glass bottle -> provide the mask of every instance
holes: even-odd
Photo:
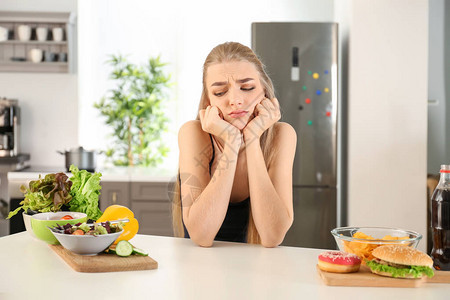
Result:
[[[433,193],[431,200],[432,207],[431,212],[431,220],[432,232],[433,248],[431,252],[431,256],[433,260],[435,269],[440,270],[450,271],[450,165],[441,165],[440,176],[440,180],[436,188]]]

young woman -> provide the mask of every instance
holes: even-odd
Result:
[[[266,247],[275,247],[282,242],[293,221],[292,170],[296,144],[296,133],[289,124],[280,122],[280,111],[271,80],[267,75],[262,64],[251,49],[238,43],[228,42],[215,47],[206,58],[203,69],[203,87],[197,120],[189,121],[179,129],[179,175],[173,205],[173,223],[176,236],[189,237],[198,245],[206,247],[212,246],[214,240],[259,243]]]

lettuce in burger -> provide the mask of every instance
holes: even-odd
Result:
[[[434,272],[432,268],[433,262],[431,258],[426,254],[414,248],[404,245],[384,245],[374,249],[372,253],[374,260],[366,261],[366,265],[371,269],[372,273],[384,276],[399,278],[421,278],[425,276],[432,277],[434,276]]]

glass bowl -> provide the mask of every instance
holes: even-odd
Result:
[[[339,250],[358,255],[364,263],[365,259],[369,260],[373,259],[372,252],[376,247],[383,245],[392,244],[410,246],[416,248],[422,237],[421,233],[396,228],[374,227],[340,227],[332,230],[331,233],[335,239]]]

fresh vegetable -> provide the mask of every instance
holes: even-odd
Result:
[[[133,248],[133,254],[135,254],[143,256],[148,256],[148,252],[145,251],[141,249],[134,247]]]
[[[399,268],[387,265],[380,264],[373,260],[367,260],[366,265],[372,269],[382,272],[391,273],[393,277],[404,277],[407,275],[411,275],[416,278],[423,274],[431,278],[434,276],[434,271],[430,267],[424,266],[416,266],[412,265],[410,266],[406,266],[403,268]]]
[[[109,254],[117,254],[115,248],[115,244],[113,248],[113,246],[111,246],[105,250],[104,249],[104,253]]]
[[[131,210],[124,206],[118,205],[112,205],[107,207],[101,217],[96,222],[101,222],[117,220],[122,219],[129,219],[129,222],[124,224],[123,227],[124,231],[114,243],[114,244],[118,244],[122,239],[127,241],[134,237],[137,233],[139,229],[139,225],[138,220],[134,218],[134,214]]]
[[[148,256],[148,252],[145,251],[141,249],[135,247],[130,243],[126,241],[123,241],[129,243],[132,247],[132,254],[144,256]],[[109,254],[117,254],[117,247],[119,244],[115,245],[112,245],[104,251],[104,253]]]
[[[68,192],[71,190],[72,182],[68,180],[68,176],[63,173],[54,173],[48,174],[43,178],[39,174],[39,179],[30,182],[28,188],[22,185],[20,189],[25,195],[24,200],[20,202],[21,206],[8,214],[8,219],[17,214],[22,208],[26,211],[29,209],[39,212],[55,212],[61,210],[62,205],[69,203],[72,199],[72,195]]]
[[[86,222],[82,223],[78,223],[74,225],[68,223],[64,225],[58,225],[51,228],[50,229],[55,232],[60,233],[68,234],[79,235],[102,235],[112,233],[120,232],[123,228],[123,223],[120,222],[116,224],[112,224],[111,225],[109,221],[105,222],[92,224],[87,224]]]
[[[73,219],[73,217],[69,215],[67,215],[63,216],[60,220],[69,220]]]
[[[98,204],[101,186],[100,185],[100,178],[102,174],[97,172],[93,173],[93,174],[85,170],[80,170],[72,164],[69,169],[73,176],[69,179],[73,184],[70,190],[70,195],[73,197],[69,204],[69,208],[71,211],[82,212],[87,214],[88,219],[96,220],[103,214],[99,208]]]
[[[125,240],[122,240],[118,242],[115,250],[117,255],[120,256],[125,257],[130,256],[133,252],[133,247],[129,242]]]

